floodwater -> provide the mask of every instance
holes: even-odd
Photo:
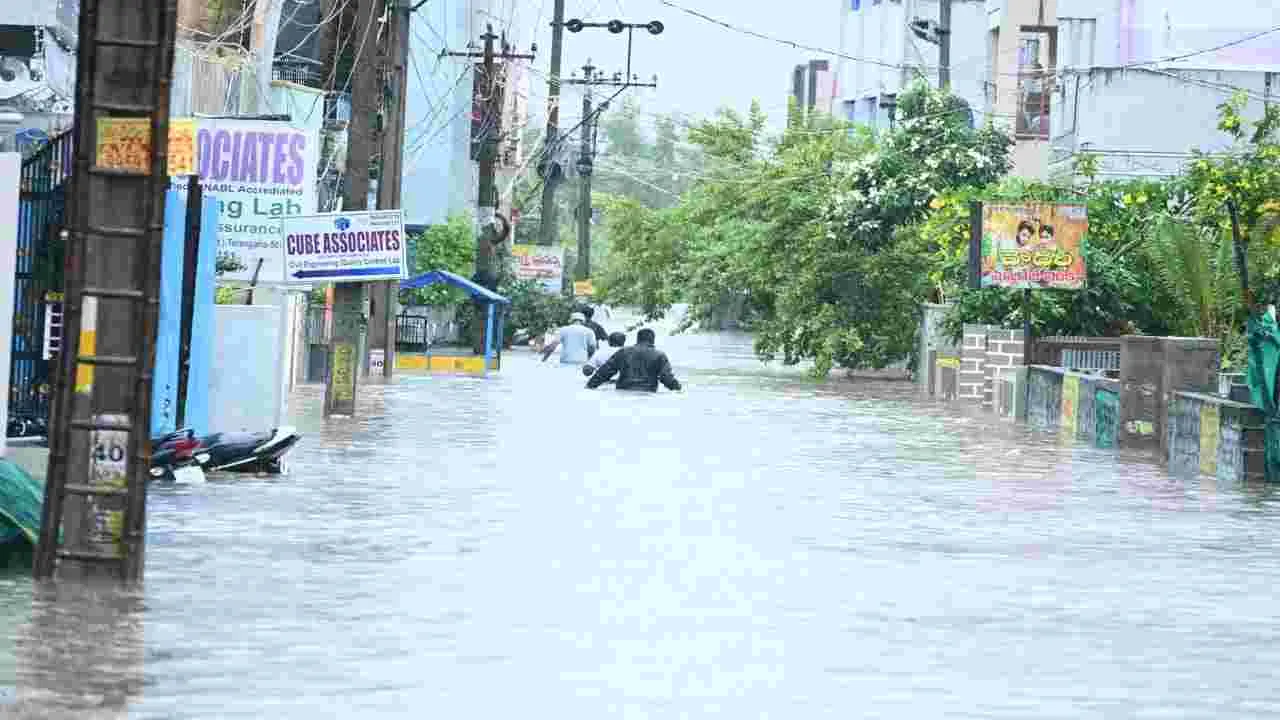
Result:
[[[30,582],[17,574],[0,585],[0,612],[11,618],[12,642],[0,646],[26,717],[237,718],[777,718],[1258,718],[1280,716],[1275,674],[1280,664],[1280,506],[1269,492],[1172,481],[1149,459],[1078,446],[959,406],[921,401],[908,383],[848,379],[816,385],[793,371],[760,369],[744,336],[661,337],[687,392],[652,396],[585,390],[579,372],[511,353],[504,371],[491,378],[412,378],[362,390],[359,420],[321,421],[319,389],[304,387],[293,398],[296,422],[306,434],[287,476],[160,490],[151,496],[146,587],[142,597],[33,604]]]

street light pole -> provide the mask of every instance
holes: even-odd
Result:
[[[627,23],[616,19],[605,22],[585,22],[576,18],[565,22],[564,27],[575,34],[587,28],[605,28],[615,35],[626,30],[628,35],[625,75],[619,77],[616,73],[613,80],[602,79],[590,62],[583,65],[583,78],[564,81],[568,84],[581,84],[584,89],[582,117],[580,132],[580,155],[577,166],[580,177],[579,200],[576,219],[578,234],[577,261],[575,271],[575,280],[589,280],[591,275],[591,224],[593,213],[591,187],[595,141],[600,114],[608,105],[607,101],[598,108],[592,108],[591,87],[596,86],[611,86],[620,88],[619,92],[630,87],[657,87],[656,76],[653,82],[640,83],[631,71],[633,30],[642,27],[654,36],[663,33],[664,25],[656,20],[645,23]]]

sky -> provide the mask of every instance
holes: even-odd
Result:
[[[780,123],[784,114],[793,66],[820,56],[814,53],[735,32],[663,4],[660,0],[566,0],[566,17],[602,22],[617,18],[629,22],[662,21],[666,29],[657,37],[639,29],[634,34],[632,69],[645,82],[658,75],[658,89],[628,89],[648,112],[679,112],[707,116],[726,104],[744,112],[753,99],[759,99],[767,112]],[[671,0],[686,7],[743,28],[821,48],[839,49],[838,18],[846,0]],[[495,31],[507,26],[520,52],[528,52],[528,43],[536,39],[538,50],[530,85],[531,106],[545,107],[547,73],[550,61],[552,0],[493,0]],[[562,73],[568,74],[589,60],[608,73],[625,69],[627,36],[598,28],[565,34]],[[580,115],[580,92],[566,88],[564,116]],[[612,89],[602,88],[598,92],[612,94]],[[431,0],[459,3],[463,0]]]

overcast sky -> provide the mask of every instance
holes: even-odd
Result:
[[[759,99],[769,114],[780,122],[786,106],[792,68],[818,55],[729,30],[653,0],[566,0],[566,17],[602,22],[616,18],[631,22],[663,21],[666,31],[657,37],[642,31],[635,32],[632,69],[645,81],[658,74],[658,89],[627,89],[642,99],[645,110],[656,112],[675,111],[708,115],[724,104],[745,111],[752,99]],[[838,17],[845,0],[671,0],[682,5],[746,29],[818,47],[837,49],[839,44]],[[495,10],[494,29],[509,28],[520,51],[527,52],[532,29],[537,28],[538,51],[530,84],[532,114],[543,115],[550,52],[552,0],[492,0]],[[587,59],[609,73],[625,69],[627,34],[613,35],[603,28],[565,34],[564,74],[581,67]],[[574,117],[580,113],[580,93],[566,88],[564,117]],[[433,0],[440,24],[464,0]],[[600,88],[598,92],[612,94],[612,89]]]

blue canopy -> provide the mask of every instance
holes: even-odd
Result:
[[[499,304],[510,304],[509,299],[473,282],[468,279],[445,270],[434,270],[400,282],[400,289],[415,289],[439,283],[445,283],[464,290],[473,298]]]

